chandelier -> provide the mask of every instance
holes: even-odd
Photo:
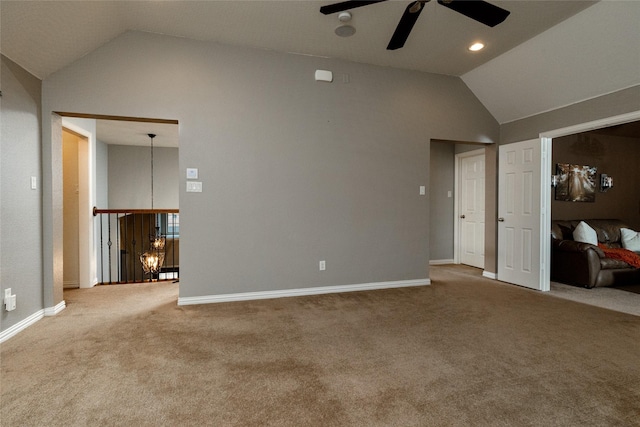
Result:
[[[162,267],[165,256],[164,248],[165,249],[166,238],[160,232],[160,228],[158,222],[158,216],[156,213],[152,212],[155,221],[154,234],[149,236],[149,249],[140,255],[140,259],[144,273],[150,275],[149,280],[151,281],[155,277],[157,277]],[[151,210],[153,211],[154,207],[153,205],[154,199],[153,194],[154,186],[153,188],[154,177],[153,168],[154,164],[153,151],[153,140],[156,135],[150,133],[149,135],[151,142],[150,146],[151,148]]]

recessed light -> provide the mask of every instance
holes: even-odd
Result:
[[[335,29],[335,34],[341,37],[349,37],[355,34],[356,30],[353,26],[349,25],[341,25]]]
[[[468,49],[471,51],[478,51],[484,48],[484,44],[479,42],[472,44]]]

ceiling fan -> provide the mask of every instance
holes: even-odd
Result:
[[[438,3],[448,8],[486,25],[490,27],[493,27],[504,21],[511,12],[482,0],[437,0]],[[388,45],[386,50],[395,50],[403,47],[412,29],[424,7],[430,0],[421,0],[410,3],[405,10]],[[372,4],[382,2],[387,0],[351,0],[320,7],[320,12],[326,15]]]

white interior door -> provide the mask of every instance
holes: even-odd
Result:
[[[458,204],[459,258],[460,263],[484,269],[485,218],[485,157],[484,150],[478,150],[459,158],[459,200]]]
[[[536,139],[499,146],[498,234],[498,269],[497,276],[499,280],[539,290],[549,290],[549,282],[546,271],[547,259],[542,233],[543,225],[547,223],[545,196],[548,192],[541,189],[542,172],[545,168],[548,150],[542,139]]]

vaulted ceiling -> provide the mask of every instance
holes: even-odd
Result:
[[[319,8],[333,1],[42,1],[14,1],[0,0],[0,49],[3,54],[38,77],[44,79],[126,31],[144,31],[242,46],[308,55],[337,58],[369,64],[460,76],[500,123],[506,122],[640,83],[640,47],[637,25],[640,20],[640,2],[561,0],[497,0],[491,2],[511,12],[506,21],[493,28],[486,27],[433,1],[427,3],[404,48],[393,51],[386,50],[386,46],[409,1],[388,1],[353,9],[350,24],[357,30],[352,37],[338,37],[333,31],[341,24],[336,15],[322,15]],[[466,49],[474,41],[483,41],[487,47],[478,53]],[[541,67],[539,57],[550,51],[554,56]],[[607,67],[596,55],[607,55]],[[584,84],[575,84],[584,74],[588,74]],[[566,56],[572,45],[576,47],[568,61]],[[522,67],[532,67],[531,73],[522,73]],[[629,68],[635,68],[635,77],[629,77]],[[592,52],[589,44],[596,40]]]

